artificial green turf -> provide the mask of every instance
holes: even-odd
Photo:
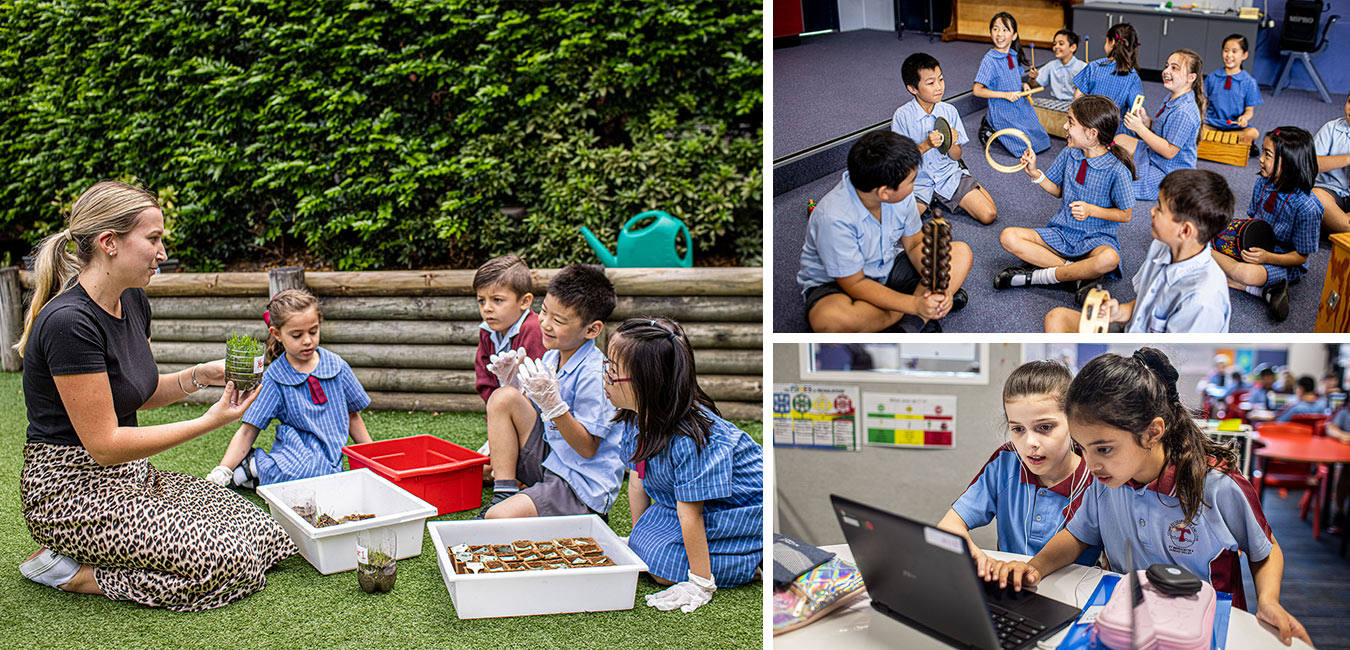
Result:
[[[643,596],[663,589],[644,575],[638,581],[635,608],[625,611],[471,620],[459,620],[443,583],[429,534],[424,534],[422,555],[398,562],[397,584],[391,593],[366,595],[359,588],[353,571],[322,576],[301,556],[293,555],[268,573],[266,589],[222,608],[198,613],[177,613],[90,595],[67,594],[23,579],[16,567],[36,549],[20,514],[18,482],[27,423],[19,373],[0,373],[0,476],[8,477],[10,488],[0,492],[0,572],[0,611],[7,622],[0,636],[15,648],[190,647],[217,650],[307,647],[336,648],[636,648],[641,647],[742,648],[762,646],[762,582],[718,591],[711,603],[690,614],[658,611],[645,605]],[[367,412],[363,415],[375,440],[429,433],[475,449],[486,439],[482,413],[443,413]],[[230,425],[151,458],[155,467],[203,476],[215,467],[236,427]],[[206,409],[202,406],[175,405],[140,414],[140,423],[146,425],[192,418]],[[631,529],[625,485],[610,517],[610,526],[621,536]],[[737,423],[762,443],[760,421]],[[475,511],[437,517],[432,520],[469,519]],[[258,444],[270,447],[273,430],[262,432]],[[266,507],[252,491],[243,491],[252,501]]]

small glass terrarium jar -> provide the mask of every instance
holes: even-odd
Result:
[[[225,360],[226,380],[234,382],[236,390],[243,392],[250,390],[256,386],[264,369],[264,352],[262,344],[248,335],[233,334],[227,342]]]

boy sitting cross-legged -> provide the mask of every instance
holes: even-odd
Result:
[[[798,277],[811,329],[816,332],[877,332],[893,326],[907,314],[918,316],[912,330],[942,331],[936,320],[965,305],[967,295],[960,288],[973,263],[969,245],[955,240],[951,242],[949,283],[946,293],[933,292],[921,283],[917,269],[922,259],[921,223],[912,194],[921,156],[913,140],[891,131],[875,131],[862,136],[849,151],[848,170],[812,212],[801,254]]]
[[[616,305],[615,290],[601,267],[573,263],[560,271],[549,283],[539,316],[543,344],[548,350],[541,358],[519,361],[518,378],[520,389],[508,385],[495,390],[487,402],[487,425],[495,494],[478,516],[489,518],[529,517],[595,513],[606,517],[618,494],[624,467],[618,451],[622,430],[609,424],[616,411],[606,398],[602,380],[604,354],[593,343]]]

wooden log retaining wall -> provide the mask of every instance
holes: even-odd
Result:
[[[485,405],[475,391],[473,366],[480,319],[471,286],[474,270],[434,271],[314,272],[299,274],[306,286],[320,298],[323,307],[322,344],[347,360],[372,399],[374,409],[438,411],[457,410],[482,411]],[[608,269],[620,299],[599,344],[625,317],[666,316],[683,324],[694,348],[701,384],[728,417],[747,419],[762,418],[763,335],[762,268],[699,268],[691,269]],[[261,318],[269,293],[269,273],[164,274],[154,277],[147,289],[153,310],[151,346],[162,373],[224,356],[224,342],[233,331],[264,339],[267,331]],[[533,270],[536,311],[555,269]],[[295,268],[273,270],[272,283],[293,284],[298,280]],[[200,404],[218,399],[220,389],[207,389],[186,398]],[[17,273],[21,287],[31,293],[34,277],[27,271]],[[0,314],[13,313],[8,304],[0,304]],[[0,270],[0,281],[15,274]],[[9,331],[0,331],[10,346]]]

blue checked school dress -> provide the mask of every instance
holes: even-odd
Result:
[[[636,424],[624,425],[621,452],[628,468],[640,478],[651,503],[633,526],[628,545],[648,566],[651,574],[673,582],[686,582],[689,565],[676,508],[677,501],[703,502],[703,515],[713,576],[718,587],[734,587],[750,582],[763,562],[762,522],[763,518],[763,449],[746,434],[725,420],[705,411],[713,420],[707,443],[700,452],[691,437],[676,434],[662,452],[638,464],[630,462],[638,445]]]
[[[1256,80],[1244,70],[1235,75],[1227,75],[1222,67],[1205,76],[1204,85],[1207,101],[1205,124],[1219,130],[1237,130],[1242,128],[1235,121],[1245,112],[1246,108],[1261,105],[1263,101]]]
[[[1081,149],[1065,148],[1045,172],[1047,179],[1061,187],[1062,199],[1060,207],[1051,218],[1047,227],[1034,229],[1047,245],[1066,258],[1077,258],[1086,255],[1098,246],[1107,245],[1121,253],[1117,233],[1120,223],[1092,217],[1079,221],[1071,215],[1071,204],[1077,200],[1102,207],[1129,210],[1136,203],[1129,169],[1110,153],[1087,159]],[[1122,275],[1118,268],[1108,276],[1116,278]]]
[[[1124,125],[1123,119],[1133,102],[1135,97],[1143,92],[1141,80],[1136,71],[1132,70],[1124,75],[1116,74],[1117,66],[1115,61],[1109,58],[1102,58],[1090,63],[1075,76],[1074,84],[1078,90],[1084,94],[1100,95],[1110,98],[1120,109],[1121,121],[1116,134],[1132,134]]]
[[[264,430],[274,418],[278,421],[275,440],[269,452],[256,447],[249,453],[256,465],[260,484],[269,484],[341,472],[343,455],[341,449],[348,442],[350,413],[362,410],[370,404],[370,399],[346,362],[335,353],[319,347],[319,364],[312,373],[303,374],[295,370],[284,356],[274,360],[264,372],[259,395],[241,419],[245,422]]]
[[[1258,176],[1247,213],[1249,217],[1259,218],[1269,223],[1274,231],[1276,243],[1273,253],[1281,254],[1293,251],[1305,256],[1310,256],[1318,250],[1323,211],[1323,205],[1309,193],[1295,191],[1278,193],[1268,178]],[[1263,264],[1268,276],[1265,286],[1271,286],[1287,279],[1291,284],[1300,281],[1308,266],[1306,262],[1295,266],[1286,266]]]
[[[1197,139],[1201,126],[1201,118],[1192,92],[1188,91],[1163,103],[1153,118],[1151,130],[1181,150],[1173,158],[1168,159],[1155,152],[1142,140],[1138,142],[1133,155],[1138,178],[1134,183],[1135,197],[1142,200],[1156,200],[1160,183],[1167,174],[1178,169],[1195,169],[1197,161]]]
[[[987,120],[995,131],[1007,128],[1015,128],[1025,133],[1030,141],[1033,151],[1040,152],[1050,148],[1049,136],[1041,125],[1028,97],[1023,97],[1014,102],[998,99],[988,99]],[[1001,53],[992,48],[983,58],[974,81],[991,90],[1003,92],[1021,92],[1023,70],[1014,52]],[[1004,136],[999,138],[999,142],[1011,155],[1020,157],[1027,147],[1019,138]]]

